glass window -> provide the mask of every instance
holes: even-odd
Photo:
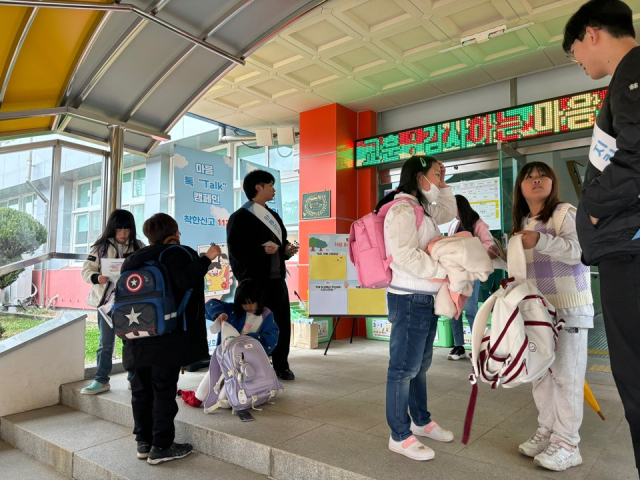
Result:
[[[102,233],[101,224],[101,211],[94,211],[90,213],[90,230],[88,238],[88,244],[91,245],[95,242]]]
[[[90,197],[89,193],[91,188],[91,182],[83,183],[78,185],[76,193],[76,208],[87,208],[90,204]]]
[[[91,184],[92,185],[91,190],[91,205],[95,206],[99,206],[101,203],[101,179],[96,179],[98,180],[94,180]]]
[[[8,207],[13,209],[15,210],[19,210],[19,198],[13,198],[8,201]]]
[[[34,217],[35,213],[35,204],[36,200],[34,195],[27,195],[23,197],[23,206],[22,210],[27,213]]]
[[[280,171],[289,171],[294,169],[294,150],[293,146],[275,146],[269,148],[269,166]]]
[[[144,167],[143,169],[135,170],[133,173],[133,197],[136,198],[144,197],[145,193],[145,184],[146,170]]]
[[[299,181],[281,183],[283,212],[283,222],[287,225],[298,224],[299,218]]]
[[[132,194],[132,173],[128,172],[123,174],[121,198],[122,202],[131,200]]]
[[[247,146],[242,144],[237,147],[237,158],[240,159],[249,161],[256,164],[265,166],[267,165],[266,152],[264,147],[259,147]],[[238,178],[240,178],[240,170],[238,167],[237,172]]]
[[[77,215],[75,225],[75,245],[81,244],[80,245],[84,244],[85,249],[88,242],[88,214],[84,214],[82,215]],[[76,247],[75,251],[81,253],[85,251],[80,250]]]
[[[3,201],[5,202],[0,202],[0,208],[4,208],[8,207],[8,201]]]
[[[144,204],[139,204],[137,205],[132,205],[129,210],[130,210],[134,217],[135,223],[139,238],[142,236],[142,226],[145,220],[144,208]]]

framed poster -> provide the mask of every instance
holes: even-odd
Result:
[[[302,205],[302,219],[305,220],[328,218],[331,216],[331,212],[330,191],[321,191],[323,192],[318,192],[303,194]]]

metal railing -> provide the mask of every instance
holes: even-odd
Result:
[[[18,270],[54,259],[73,260],[86,260],[88,256],[87,254],[64,253],[58,252],[50,252],[44,254],[15,262],[0,267],[0,276],[8,274]]]

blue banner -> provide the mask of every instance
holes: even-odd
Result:
[[[174,152],[174,181],[175,203],[175,217],[181,233],[181,242],[197,250],[199,245],[206,245],[212,242],[219,243],[226,243],[226,227],[230,214],[234,211],[233,196],[233,166],[231,158],[211,153],[180,146],[176,146]]]
[[[272,168],[267,167],[241,159],[239,167],[240,169],[240,178],[243,179],[249,173],[255,170],[263,170],[272,174],[275,179],[274,187],[276,192],[274,199],[266,204],[271,209],[275,211],[281,218],[283,217],[282,204],[282,192],[280,182],[280,171]],[[248,201],[248,200],[243,190],[241,203],[242,205]]]

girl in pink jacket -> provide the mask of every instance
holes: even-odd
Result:
[[[478,213],[472,208],[468,200],[463,195],[455,195],[458,213],[457,217],[458,221],[451,230],[449,234],[466,231],[471,233],[481,241],[483,246],[487,252],[493,247],[494,243],[488,224],[481,220]],[[448,356],[448,360],[458,360],[466,357],[466,353],[464,347],[464,336],[463,331],[462,316],[459,318],[452,318],[451,324],[454,340],[454,346]],[[471,330],[478,310],[478,301],[481,282],[476,280],[473,287],[473,293],[467,300],[465,308],[465,316]]]

